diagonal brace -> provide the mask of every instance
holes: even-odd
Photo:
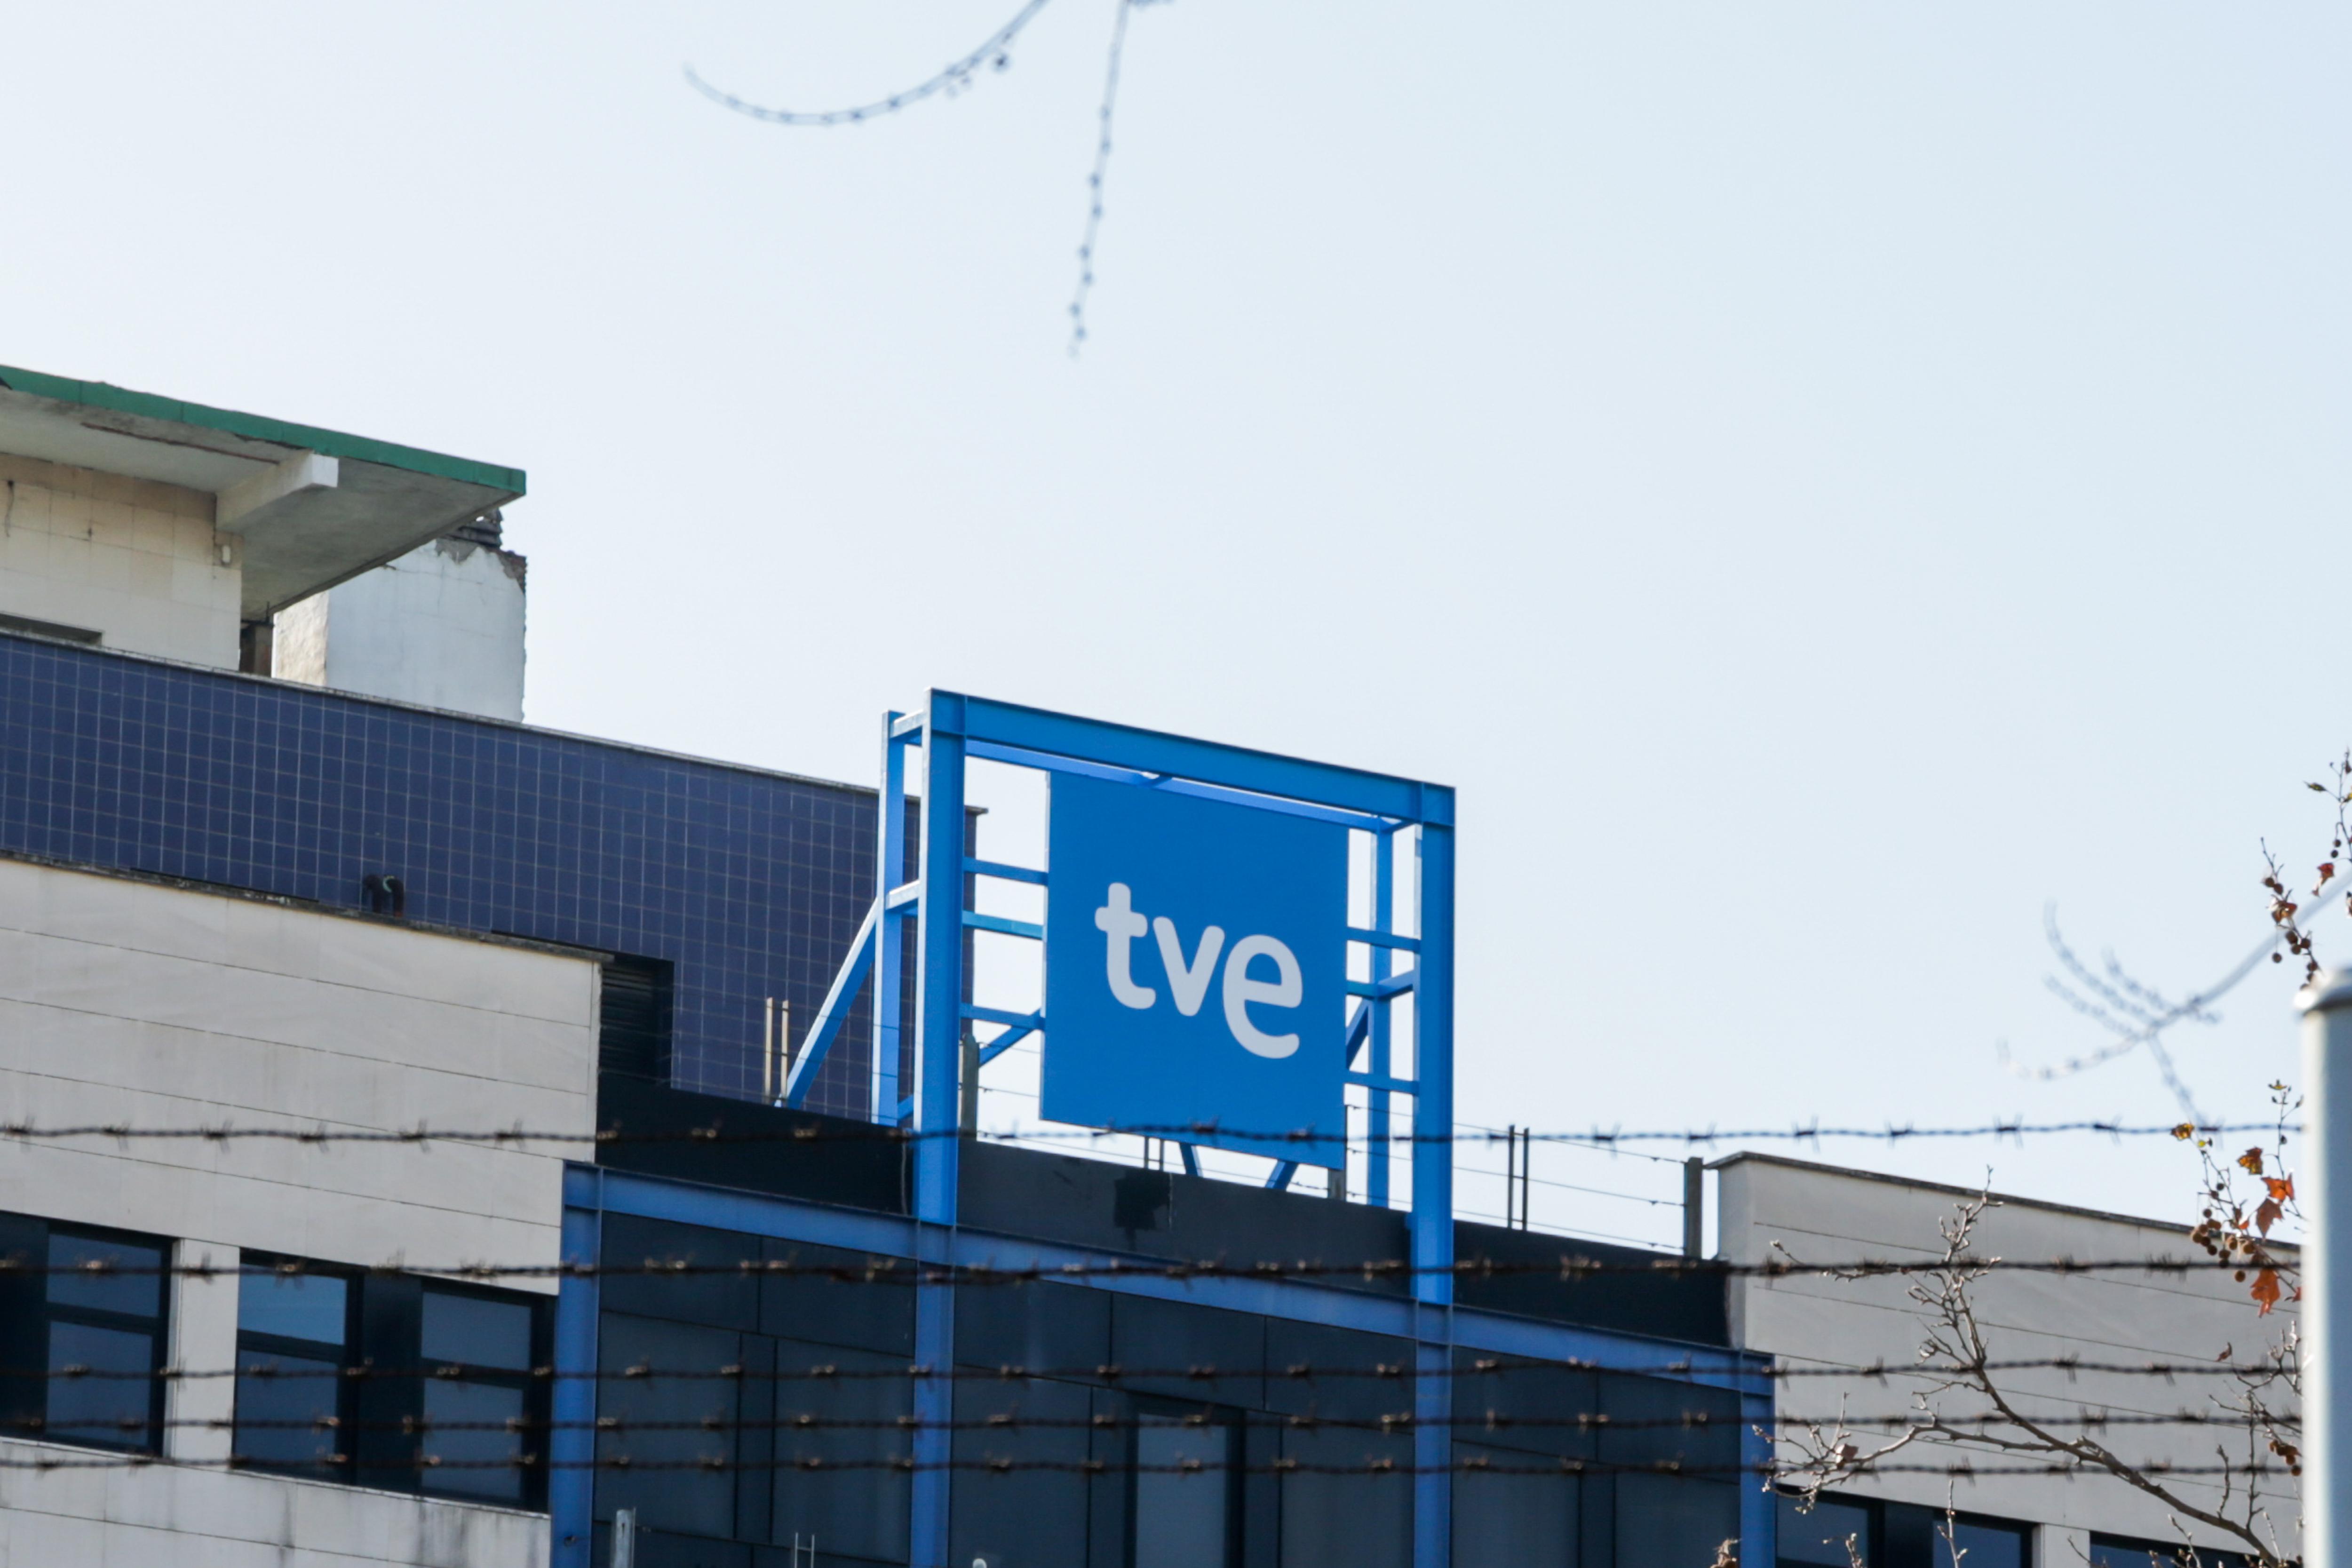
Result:
[[[876,949],[876,935],[882,913],[882,900],[877,899],[868,910],[814,1020],[806,1034],[786,1082],[782,1103],[791,1108],[801,1108],[872,965]]]

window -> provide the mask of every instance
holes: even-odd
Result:
[[[603,966],[600,1012],[599,1069],[667,1085],[668,1080],[675,966],[669,961],[625,956],[611,960]]]
[[[352,1456],[344,1437],[350,1423],[350,1370],[359,1280],[342,1276],[257,1260],[240,1271],[236,1399],[233,1453],[238,1461],[273,1469],[346,1479]]]
[[[1232,1413],[1138,1406],[1132,1430],[1131,1568],[1223,1568],[1234,1560],[1234,1544],[1237,1521],[1233,1483],[1238,1427]]]
[[[428,1374],[423,1387],[423,1490],[513,1503],[523,1502],[541,1444],[533,1437],[535,1304],[529,1299],[428,1285],[424,1291],[421,1329],[422,1363]]]
[[[145,1453],[160,1452],[166,1290],[168,1243],[162,1238],[51,1223],[33,1216],[0,1214],[0,1256],[20,1267],[0,1277],[0,1364],[15,1375],[0,1375],[0,1430],[9,1435]]]
[[[1799,1513],[1793,1497],[1780,1499],[1778,1556],[1780,1564],[1820,1564],[1826,1568],[1845,1568],[1856,1562],[1867,1568],[1951,1568],[1956,1560],[1969,1568],[2032,1568],[2031,1526],[2012,1521],[1909,1504],[1857,1498],[1823,1498],[1808,1512]],[[2102,1563],[2094,1550],[2094,1564]],[[2142,1568],[2136,1559],[2129,1568]]]
[[[1778,1557],[1782,1563],[1821,1564],[1827,1568],[1847,1568],[1856,1558],[1866,1566],[1873,1562],[1872,1549],[1875,1530],[1869,1505],[1822,1499],[1808,1511],[1800,1511],[1795,1500],[1783,1495],[1779,1501]]]
[[[42,1431],[57,1441],[152,1453],[159,1451],[162,1386],[156,1373],[163,1363],[167,1242],[115,1232],[51,1225],[46,1238],[46,1365],[49,1377]]]
[[[2092,1568],[2247,1568],[2246,1561],[2242,1554],[2211,1549],[2192,1549],[2180,1543],[2094,1534],[2089,1553]]]
[[[240,1279],[234,1452],[239,1462],[281,1472],[528,1507],[543,1501],[547,1385],[536,1370],[545,1360],[550,1303],[544,1298],[392,1275],[361,1275],[313,1263],[249,1257]]]

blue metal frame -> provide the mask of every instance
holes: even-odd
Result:
[[[1454,1351],[1596,1366],[1738,1394],[1743,1415],[1742,1464],[1760,1473],[1771,1449],[1772,1393],[1767,1357],[1727,1348],[1693,1345],[1466,1309],[1427,1300],[1377,1296],[1297,1279],[1192,1277],[1139,1270],[1088,1274],[1075,1283],[1127,1295],[1182,1301],[1416,1341],[1417,1380],[1415,1466],[1440,1468],[1415,1477],[1415,1568],[1448,1568],[1451,1544],[1451,1434],[1442,1426],[1431,1443],[1429,1422],[1450,1419]],[[575,1164],[565,1167],[563,1235],[566,1259],[593,1263],[604,1217],[625,1215],[945,1265],[1006,1270],[1092,1268],[1134,1260],[1066,1245],[939,1225],[935,1222]],[[562,1422],[551,1452],[572,1464],[593,1458],[593,1378],[595,1320],[599,1293],[593,1274],[566,1279],[558,1312],[556,1415]],[[916,1379],[915,1413],[925,1424],[915,1434],[913,1568],[945,1568],[950,1447],[950,1381],[945,1375]],[[554,1568],[588,1568],[593,1528],[593,1471],[558,1468],[551,1487]],[[945,1374],[951,1367],[954,1286],[917,1286],[918,1363]],[[1740,1506],[1741,1561],[1771,1564],[1777,1514],[1769,1485],[1743,1482]]]
[[[600,1277],[593,1271],[563,1279],[557,1301],[554,1338],[555,1366],[564,1374],[555,1381],[551,1401],[554,1424],[548,1445],[551,1568],[589,1568],[592,1561],[597,1383],[590,1374],[599,1366]],[[566,1172],[565,1204],[562,1223],[562,1257],[565,1265],[594,1267],[601,1259],[602,1173],[591,1167],[569,1167]]]
[[[967,855],[965,771],[971,758],[1066,773],[1331,821],[1372,835],[1374,905],[1370,923],[1347,933],[1370,953],[1370,979],[1349,985],[1362,999],[1348,1036],[1347,1079],[1369,1090],[1367,1200],[1390,1205],[1392,1096],[1412,1099],[1409,1231],[1414,1274],[1411,1300],[1373,1297],[1293,1281],[1095,1277],[1094,1286],[1412,1338],[1424,1376],[1416,1380],[1414,1568],[1449,1568],[1453,1355],[1456,1346],[1548,1359],[1589,1361],[1738,1391],[1769,1426],[1771,1393],[1756,1357],[1458,1310],[1453,1301],[1454,795],[1443,786],[935,690],[919,715],[888,714],[884,724],[877,889],[869,918],[802,1046],[784,1098],[798,1105],[864,981],[872,976],[875,1116],[912,1121],[913,1214],[905,1219],[576,1167],[567,1173],[566,1253],[609,1212],[637,1214],[933,1262],[1016,1268],[1105,1261],[1066,1247],[962,1231],[957,1207],[962,1032],[971,1021],[1004,1026],[979,1053],[983,1065],[1051,1021],[965,1004],[964,933],[969,928],[1038,939],[1043,928],[969,910],[966,879],[982,876],[1047,886],[1049,873]],[[911,1558],[914,1568],[945,1568],[948,1533],[954,1287],[941,1282],[916,1287],[916,1363],[938,1374],[916,1377]],[[567,1280],[558,1334],[567,1365],[593,1367],[593,1280]],[[901,931],[906,918],[918,921],[912,1086],[899,1084]],[[558,1564],[584,1568],[589,1494],[577,1484],[560,1489],[556,1530],[576,1529],[581,1556],[564,1558],[573,1536],[558,1534]],[[902,886],[908,788],[907,749],[921,747],[919,876]],[[1747,1539],[1769,1543],[1773,1516],[1769,1490],[1741,1504]],[[1413,1007],[1412,1074],[1396,1072],[1393,1006]],[[1419,862],[1405,901],[1399,858],[1410,852]],[[1285,1162],[1266,1184],[1285,1187],[1297,1168]],[[1180,1143],[1186,1171],[1199,1173],[1196,1152]]]

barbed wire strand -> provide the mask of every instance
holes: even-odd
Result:
[[[990,1142],[1093,1141],[1117,1137],[1216,1138],[1276,1144],[1336,1143],[1337,1132],[1313,1130],[1248,1131],[1205,1122],[1134,1124],[1100,1128],[1049,1128],[1031,1130],[912,1129],[873,1123],[767,1129],[730,1129],[721,1121],[678,1129],[634,1133],[618,1125],[591,1131],[512,1127],[490,1129],[437,1128],[423,1123],[406,1130],[236,1126],[232,1124],[142,1127],[128,1123],[83,1123],[50,1127],[26,1121],[0,1122],[0,1138],[31,1142],[86,1139],[125,1141],[283,1142],[300,1143],[457,1143],[628,1146],[672,1143],[735,1144],[856,1142],[914,1143],[940,1138],[971,1138]],[[1621,1144],[1672,1142],[1696,1148],[1731,1142],[1866,1141],[1885,1142],[2084,1134],[2111,1137],[2204,1137],[2304,1131],[2301,1123],[2267,1121],[2148,1124],[2094,1120],[2042,1123],[2003,1121],[1956,1126],[1892,1125],[1875,1128],[1806,1124],[1784,1128],[1649,1130],[1523,1131],[1517,1136],[1536,1142],[1591,1146],[1606,1151]],[[1495,1131],[1392,1134],[1391,1145],[1500,1144],[1509,1135]],[[746,1108],[772,1114],[752,1101]]]
[[[1213,1363],[1173,1367],[1126,1367],[1117,1363],[1054,1367],[959,1365],[940,1371],[918,1363],[859,1368],[822,1362],[796,1370],[762,1370],[734,1363],[709,1369],[636,1364],[623,1368],[502,1370],[500,1376],[524,1375],[537,1382],[856,1382],[917,1377],[936,1382],[1004,1384],[1037,1381],[1074,1383],[1215,1382],[1260,1377],[1311,1383],[1361,1378],[1402,1382],[1417,1377],[1469,1380],[1523,1373],[1601,1373],[1675,1377],[1701,1370],[1696,1361],[1626,1364],[1569,1357],[1559,1361],[1479,1360],[1471,1365],[1422,1372],[1397,1363],[1355,1367],[1297,1363],[1282,1367],[1221,1367]],[[265,1363],[233,1368],[131,1370],[76,1367],[0,1370],[0,1380],[144,1381],[184,1382],[244,1377],[268,1381],[372,1381],[463,1376],[463,1366],[443,1363],[402,1367],[286,1368]],[[2095,1363],[2075,1356],[1987,1361],[1982,1372],[2060,1371],[2071,1374],[2158,1377],[2261,1375],[2263,1365],[2212,1362]],[[1743,1367],[1740,1375],[1776,1382],[1833,1377],[1886,1382],[1896,1377],[1944,1377],[1956,1369],[1929,1363],[1879,1363]],[[1717,1356],[1727,1362],[1741,1352],[1725,1348]]]
[[[905,1432],[1132,1431],[1167,1425],[1166,1415],[1027,1416],[1009,1413],[932,1421],[912,1415],[844,1417],[793,1413],[767,1417],[697,1417],[647,1420],[603,1414],[588,1420],[530,1418],[436,1420],[423,1415],[365,1422],[322,1415],[294,1418],[125,1418],[117,1422],[70,1417],[54,1422],[29,1417],[0,1422],[0,1436],[47,1441],[52,1426],[78,1434],[108,1430],[142,1435],[152,1430],[394,1432],[408,1434],[469,1432],[541,1433],[587,1431],[614,1436],[630,1434],[749,1432]],[[1694,1411],[1676,1416],[1615,1417],[1600,1412],[1547,1418],[1475,1413],[1430,1421],[1407,1411],[1356,1417],[1255,1410],[1246,1412],[1261,1426],[1301,1432],[1340,1431],[1394,1435],[1423,1426],[1503,1435],[1565,1433],[1599,1436],[1634,1432],[1742,1430],[1750,1419],[1739,1414]],[[2262,1429],[2281,1424],[2278,1417],[2231,1412],[2090,1413],[2038,1415],[2043,1425],[2076,1428],[2185,1426]],[[2013,1419],[1995,1413],[1932,1415],[1914,1410],[1881,1415],[1831,1412],[1817,1415],[1778,1415],[1782,1426],[1846,1426],[1879,1430],[1923,1426],[1941,1431],[2012,1426]],[[1175,1416],[1177,1423],[1206,1428],[1215,1422],[1204,1414],[1199,1421]]]
[[[762,1259],[708,1264],[687,1261],[419,1264],[397,1259],[369,1265],[309,1262],[252,1266],[202,1263],[147,1265],[97,1260],[56,1265],[0,1258],[0,1276],[40,1277],[228,1279],[251,1271],[278,1278],[417,1275],[453,1279],[678,1279],[706,1277],[814,1279],[839,1284],[919,1286],[1022,1285],[1088,1279],[1278,1280],[1357,1279],[1369,1282],[1440,1276],[1470,1280],[1535,1276],[1572,1282],[1590,1278],[1632,1275],[1770,1279],[1830,1277],[1854,1279],[1954,1273],[2011,1272],[2067,1276],[2137,1272],[2179,1276],[2210,1273],[2238,1274],[2267,1266],[2230,1258],[2016,1258],[1991,1257],[1959,1261],[1873,1258],[1830,1261],[1769,1259],[1752,1264],[1663,1254],[1649,1259],[1600,1259],[1562,1253],[1555,1260],[1469,1258],[1450,1264],[1416,1265],[1400,1258],[1333,1262],[1270,1260],[1237,1263],[1213,1259],[1150,1262],[1114,1258],[1094,1262],[1013,1266],[933,1263],[893,1258],[861,1267]]]
[[[1349,1466],[1283,1458],[1254,1464],[1192,1458],[1165,1465],[1095,1460],[1053,1460],[1000,1458],[921,1461],[901,1457],[851,1460],[804,1455],[748,1460],[714,1455],[667,1461],[619,1456],[561,1461],[527,1455],[501,1459],[453,1459],[426,1455],[406,1459],[370,1458],[362,1468],[373,1470],[499,1470],[770,1472],[779,1470],[1011,1473],[1047,1471],[1097,1475],[1229,1473],[1270,1475],[1397,1476],[1475,1474],[1539,1476],[1650,1475],[1692,1477],[1755,1476],[1768,1480],[1780,1473],[1777,1467],[1749,1463],[1710,1464],[1675,1459],[1643,1462],[1561,1458],[1551,1463],[1519,1466],[1495,1463],[1483,1456],[1427,1467],[1375,1457]],[[151,1468],[258,1471],[310,1470],[350,1463],[348,1456],[327,1453],[311,1461],[264,1462],[236,1457],[223,1460],[173,1458],[153,1454],[93,1454],[87,1458],[0,1458],[0,1469],[52,1470]],[[2085,1461],[2030,1466],[1882,1463],[1860,1459],[1842,1469],[1842,1477],[1901,1474],[1967,1479],[2010,1477],[2103,1477],[2108,1472]],[[2155,1477],[2294,1477],[2300,1470],[2260,1461],[2187,1464],[2158,1459],[2135,1463],[2132,1468]]]

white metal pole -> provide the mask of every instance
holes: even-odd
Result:
[[[2304,1010],[2305,1143],[2301,1199],[2305,1219],[2300,1318],[2304,1374],[2303,1560],[2307,1568],[2352,1568],[2352,1558],[2335,1538],[2352,1530],[2352,970],[2326,973],[2299,996]]]

